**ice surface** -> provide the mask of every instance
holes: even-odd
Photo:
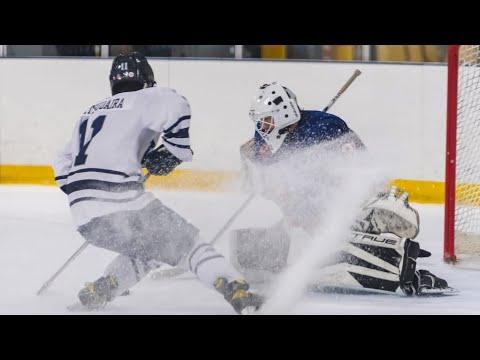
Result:
[[[84,241],[74,229],[65,197],[61,191],[53,187],[13,186],[0,186],[0,314],[73,314],[65,308],[76,301],[76,295],[84,282],[96,279],[115,255],[108,251],[89,246],[54,283],[43,296],[37,297],[36,292],[41,286]],[[432,251],[433,257],[419,260],[419,267],[427,269],[449,281],[450,285],[462,291],[459,295],[439,298],[410,298],[394,295],[362,295],[306,294],[289,309],[288,314],[480,314],[480,271],[459,268],[442,263],[443,206],[413,205],[420,211],[422,228],[418,239],[426,249]],[[216,292],[206,288],[189,274],[176,279],[159,281],[147,278],[134,288],[130,296],[119,298],[98,314],[233,314],[235,313]],[[156,192],[157,196],[166,204],[182,214],[200,229],[205,240],[211,238],[245,199],[245,195],[228,193]],[[272,203],[260,199],[254,201],[232,227],[235,228],[270,225],[280,218],[280,213]],[[227,252],[226,234],[217,246],[220,251]]]

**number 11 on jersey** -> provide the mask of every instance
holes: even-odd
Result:
[[[103,126],[107,115],[101,115],[96,118],[91,124],[92,132],[90,139],[89,138],[87,142],[86,136],[88,125],[89,118],[86,119],[80,124],[79,131],[80,140],[79,151],[75,159],[74,166],[85,165],[88,156],[86,153],[89,146],[94,137],[99,133]]]

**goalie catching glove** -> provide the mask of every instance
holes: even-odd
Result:
[[[169,152],[167,148],[163,145],[160,145],[158,148],[147,153],[144,157],[142,161],[142,165],[148,170],[150,174],[158,176],[165,176],[169,174],[178,166],[183,162]]]

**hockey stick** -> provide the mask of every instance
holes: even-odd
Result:
[[[337,94],[324,109],[323,112],[328,112],[330,109],[337,101],[340,97],[351,85],[356,79],[358,77],[362,74],[360,70],[356,69],[354,73],[344,85]]]
[[[215,237],[211,240],[210,244],[214,245],[218,240],[230,226],[249,204],[255,195],[251,194],[248,198],[236,212],[232,216],[227,222],[219,231]],[[360,70],[356,69],[352,75],[342,87],[336,95],[324,109],[323,112],[327,112],[338,100],[347,90],[356,79],[362,74]],[[185,273],[186,271],[182,269],[178,268],[173,268],[162,270],[160,269],[153,273],[151,277],[154,279],[165,279],[174,277]]]
[[[41,295],[53,282],[73,260],[76,258],[88,247],[89,244],[86,240],[79,249],[72,255],[52,277],[43,284],[41,288],[37,291],[37,296]],[[142,183],[144,183],[150,178],[151,174],[149,173],[143,178]]]
[[[38,296],[42,294],[53,282],[64,269],[82,252],[89,244],[89,243],[85,241],[82,245],[65,263],[48,281],[44,283],[42,287],[38,290],[37,295]]]
[[[231,225],[244,210],[256,195],[252,193],[242,204],[238,209],[229,219],[208,244],[213,245],[221,238]],[[187,271],[177,267],[163,270],[158,270],[151,275],[152,279],[165,279],[175,277],[183,274],[187,272]]]

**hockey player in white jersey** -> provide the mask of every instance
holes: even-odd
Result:
[[[343,167],[365,148],[361,140],[340,117],[324,112],[300,109],[295,94],[289,89],[277,83],[262,85],[251,106],[250,115],[255,127],[255,137],[241,147],[244,174],[249,190],[275,202],[283,213],[283,220],[269,228],[242,229],[233,232],[231,240],[231,262],[253,282],[268,279],[296,260],[296,256],[302,251],[302,243],[311,241],[316,228],[328,225],[321,222],[330,209],[329,202],[335,200],[337,183],[343,181],[334,170]],[[351,227],[352,232],[344,247],[333,257],[330,265],[319,269],[312,278],[312,285],[325,288],[356,289],[395,292],[399,288],[407,295],[447,291],[448,283],[427,271],[415,269],[417,258],[427,257],[431,254],[421,249],[419,243],[414,240],[418,236],[420,223],[418,213],[408,202],[408,196],[393,188],[389,191],[381,192],[360,209],[358,219]]]
[[[120,55],[114,59],[110,75],[112,96],[88,108],[81,116],[74,129],[72,137],[54,163],[56,181],[68,198],[72,215],[79,232],[90,244],[113,251],[119,254],[98,280],[87,284],[79,293],[80,303],[91,310],[101,308],[136,284],[153,269],[164,263],[192,272],[206,285],[219,291],[239,314],[259,309],[262,298],[250,292],[248,283],[212,246],[200,240],[199,230],[174,211],[165,206],[149,192],[145,191],[142,167],[146,167],[151,175],[165,176],[183,162],[191,161],[193,153],[190,147],[189,129],[191,118],[191,111],[187,99],[169,88],[157,87],[152,70],[145,57],[137,52],[127,55]]]

